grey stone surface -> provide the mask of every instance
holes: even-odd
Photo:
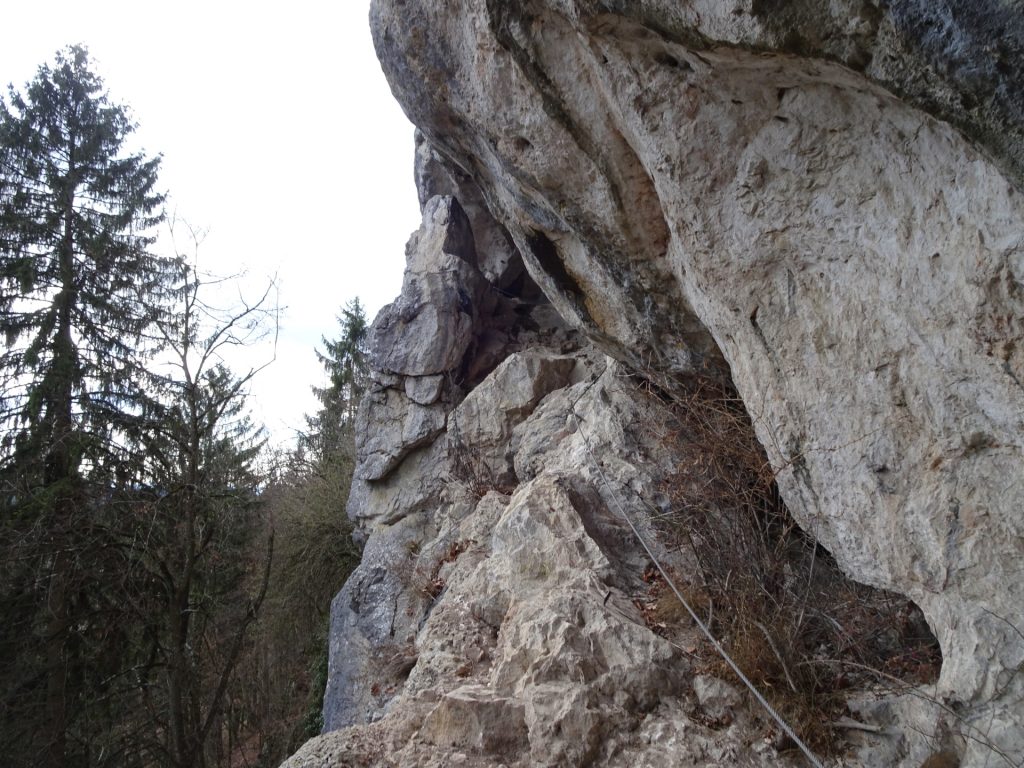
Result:
[[[966,768],[1024,761],[1024,584],[1019,577],[1024,547],[1024,19],[1019,3],[1000,0],[692,0],[540,0],[536,2],[375,0],[370,11],[375,43],[396,96],[418,127],[416,177],[425,224],[411,242],[403,296],[375,322],[373,348],[384,418],[362,420],[361,429],[394,428],[362,444],[363,478],[356,477],[348,510],[369,536],[367,560],[336,602],[331,659],[337,723],[361,723],[313,740],[288,765],[456,765],[763,766],[793,764],[773,751],[719,681],[693,676],[672,646],[648,631],[627,595],[645,561],[612,509],[611,489],[638,516],[674,459],[643,425],[657,423],[657,404],[620,381],[631,369],[666,387],[681,372],[730,376],[746,404],[790,510],[854,578],[906,594],[920,605],[942,646],[944,662],[937,686],[855,705],[858,716],[887,730],[884,737],[862,734],[844,765],[919,767],[939,747],[953,750]],[[523,266],[565,321],[619,361],[598,377],[572,377],[534,403],[497,364],[511,352],[555,335]],[[448,433],[412,413],[426,405],[451,418],[462,392],[432,389],[442,374],[472,391],[459,410],[476,426],[463,447],[487,467],[485,480],[519,484],[506,496],[460,474]],[[389,679],[386,697],[362,690],[388,638],[414,635],[415,667]],[[693,695],[706,718],[738,717],[723,730],[710,730],[693,718]]]
[[[538,350],[501,366],[475,390],[506,398],[493,385],[513,378],[524,401],[536,398],[537,377],[511,373],[517,367],[552,365],[549,373],[569,386],[551,393],[517,425],[515,432],[548,431],[552,411],[559,411],[563,425],[570,403],[588,426],[547,444],[524,438],[546,460],[508,496],[493,490],[479,497],[453,480],[435,493],[434,511],[373,529],[362,566],[335,602],[329,728],[352,723],[311,741],[286,764],[291,768],[331,768],[349,765],[558,767],[567,766],[789,766],[792,762],[764,748],[748,709],[736,707],[734,724],[719,732],[692,718],[689,664],[677,646],[649,630],[630,596],[644,588],[645,555],[610,506],[610,492],[640,521],[646,512],[638,490],[648,491],[673,464],[648,424],[664,418],[661,403],[623,384],[623,369],[612,363],[593,369],[593,355],[580,355],[586,380],[576,382],[563,371],[565,357]],[[415,665],[387,697],[373,696],[381,662],[412,631]],[[423,600],[422,575],[433,586],[431,599]],[[489,446],[495,437],[486,431],[473,434]],[[607,485],[599,475],[597,461],[609,472]]]
[[[407,245],[407,265],[401,296],[393,303],[381,310],[371,327],[369,338],[372,362],[381,371],[416,376],[440,374],[457,368],[473,339],[474,319],[487,285],[474,266],[475,248],[469,222],[457,201],[450,197],[438,196],[428,201],[424,209],[423,225]]]
[[[494,214],[515,241],[531,273],[562,315],[608,352],[651,376],[688,370],[729,371],[750,412],[790,509],[856,579],[906,594],[921,605],[942,646],[945,661],[938,693],[987,728],[988,736],[1018,763],[1024,756],[1022,681],[1024,606],[1019,566],[1024,553],[1024,198],[1021,194],[1021,11],[1010,3],[834,2],[605,2],[564,0],[526,4],[464,0],[443,4],[376,0],[371,11],[376,44],[395,94],[435,150],[473,176]],[[993,753],[968,739],[963,765],[983,766]]]
[[[404,389],[406,397],[418,404],[426,406],[437,402],[442,393],[444,382],[444,375],[438,374],[429,376],[411,376],[406,378],[404,382]]]
[[[362,400],[358,420],[360,424],[372,425],[371,429],[360,432],[357,441],[357,463],[354,474],[358,479],[370,481],[380,480],[392,471],[412,451],[430,442],[445,430],[447,417],[446,409],[442,404],[422,405],[407,396],[404,391],[385,389],[378,392],[371,392]]]
[[[324,731],[330,731],[357,723],[372,721],[381,715],[398,681],[382,664],[374,664],[373,659],[393,656],[410,643],[416,622],[424,611],[423,599],[409,588],[408,576],[412,548],[424,537],[423,518],[406,517],[399,523],[371,538],[365,547],[363,560],[333,601],[331,615],[328,682],[323,705]]]
[[[416,134],[415,177],[420,204],[423,209],[432,197],[446,194],[458,199],[470,222],[474,241],[474,264],[491,284],[503,290],[522,276],[525,269],[509,233],[493,219],[485,203],[481,190],[471,176],[440,156],[420,132]]]
[[[741,704],[742,698],[738,690],[733,686],[718,678],[700,674],[694,676],[693,681],[694,692],[697,698],[698,705],[705,714],[714,720],[720,721],[732,716],[733,711]]]
[[[500,486],[514,484],[515,476],[509,442],[514,428],[528,416],[545,395],[568,384],[577,360],[573,357],[534,350],[513,354],[506,358],[485,381],[468,395],[450,417],[448,432],[450,445],[456,450],[463,449],[462,459],[468,471],[473,473],[476,480]]]
[[[353,477],[347,508],[347,515],[362,528],[364,535],[379,525],[389,526],[406,516],[425,511],[436,505],[436,498],[449,471],[446,441],[436,440],[428,445],[413,451],[402,459],[392,472],[380,480],[370,481],[361,478],[357,475]]]

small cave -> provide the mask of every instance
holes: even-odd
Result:
[[[515,151],[519,153],[524,153],[533,148],[532,143],[526,138],[521,136],[517,136],[512,140],[512,144]]]
[[[464,356],[458,369],[453,373],[455,382],[466,393],[479,384],[511,353],[531,344],[548,341],[563,347],[570,332],[561,317],[554,311],[548,298],[527,270],[522,254],[507,231],[502,228],[512,253],[498,278],[487,284],[487,295],[479,304],[479,316],[474,327],[474,343]],[[545,241],[553,252],[555,246],[542,234],[543,242],[531,239],[531,245],[544,250]],[[554,263],[562,267],[555,251]]]
[[[677,585],[693,609],[708,620],[711,629],[737,663],[808,744],[822,754],[836,754],[842,747],[841,735],[829,725],[846,714],[846,702],[858,691],[882,688],[898,693],[937,681],[943,660],[940,648],[919,607],[904,596],[856,583],[841,571],[832,554],[797,524],[781,497],[774,476],[740,397],[728,380],[691,378],[668,390],[653,390],[667,409],[665,439],[677,469],[662,479],[663,513],[653,519],[660,543],[696,566],[679,572]],[[652,571],[647,605],[652,629],[672,633],[673,623],[692,632],[690,617],[658,575]],[[699,664],[714,675],[735,680],[734,674],[709,642],[698,650]]]

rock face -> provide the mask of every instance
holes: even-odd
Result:
[[[1024,19],[1013,3],[832,0],[777,2],[374,0],[370,19],[378,51],[396,96],[420,131],[416,170],[426,225],[413,240],[404,296],[375,322],[374,351],[380,386],[363,415],[366,432],[349,512],[378,541],[403,546],[405,526],[420,526],[406,572],[426,571],[418,603],[396,582],[386,637],[414,645],[418,657],[407,682],[381,682],[372,701],[326,708],[328,727],[385,718],[309,745],[293,765],[344,764],[326,754],[361,754],[380,738],[399,764],[512,764],[767,765],[777,758],[753,752],[737,730],[708,734],[693,718],[686,667],[618,601],[644,560],[609,513],[611,486],[638,500],[673,461],[650,436],[623,426],[657,419],[655,405],[615,387],[614,370],[635,372],[665,388],[686,371],[730,377],[745,403],[790,511],[854,579],[906,595],[921,607],[943,650],[937,707],[892,702],[885,716],[943,736],[965,766],[1021,763],[1024,751],[1024,581],[1024,116]],[[376,609],[344,612],[376,583],[366,560],[335,604],[336,634],[370,661],[385,621]],[[568,404],[587,411],[610,485],[598,483]],[[860,757],[861,764],[921,765],[928,745],[909,737],[884,757]],[[346,680],[340,652],[333,654],[331,686]],[[615,359],[607,368],[588,343]]]
[[[658,497],[658,480],[671,470],[674,459],[650,424],[663,416],[658,399],[639,391],[616,362],[584,349],[573,356],[536,346],[510,355],[455,411],[477,414],[484,428],[447,433],[448,453],[440,462],[448,476],[429,513],[411,513],[389,526],[378,523],[367,544],[362,564],[336,599],[332,612],[331,673],[324,718],[328,733],[306,745],[287,765],[295,767],[369,764],[423,766],[475,765],[562,766],[790,765],[758,739],[751,745],[752,715],[736,706],[736,717],[724,732],[706,724],[738,703],[738,694],[720,681],[694,678],[684,648],[651,632],[631,596],[641,593],[647,558],[612,505],[623,504],[636,520],[645,517],[644,499]]]

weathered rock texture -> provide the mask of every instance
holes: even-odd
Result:
[[[635,519],[646,518],[645,500],[659,497],[659,482],[675,465],[654,425],[665,419],[660,402],[638,390],[614,361],[582,349],[573,357],[540,345],[512,354],[455,409],[461,419],[474,412],[483,429],[450,428],[436,468],[447,477],[428,514],[411,513],[391,525],[377,524],[365,550],[363,563],[334,603],[331,653],[332,671],[325,712],[327,729],[347,727],[310,742],[289,762],[290,766],[400,765],[617,766],[790,765],[755,735],[765,729],[727,683],[694,677],[684,648],[650,631],[632,598],[646,590],[641,578],[649,560],[612,506],[623,503]]]
[[[638,629],[633,616],[598,609],[605,590],[622,587],[637,553],[620,531],[600,545],[575,497],[608,500],[587,469],[583,447],[556,406],[592,376],[584,353],[570,374],[559,363],[573,346],[536,295],[535,282],[566,323],[625,366],[667,386],[675,373],[697,370],[731,376],[751,415],[790,510],[855,579],[904,594],[920,605],[942,646],[941,717],[900,701],[893,719],[949,733],[965,767],[1024,762],[1024,580],[1024,181],[1023,14],[1016,3],[831,0],[721,2],[538,0],[534,2],[375,0],[370,16],[379,55],[397,97],[422,133],[416,159],[426,227],[413,242],[406,291],[375,325],[376,361],[385,373],[366,425],[383,429],[364,444],[350,513],[395,548],[406,534],[394,522],[419,515],[426,531],[410,563],[444,555],[446,542],[466,545],[441,573],[428,572],[424,599],[409,608],[395,598],[390,637],[413,642],[420,656],[385,729],[399,764],[445,759],[514,764],[771,764],[718,732],[712,742],[729,756],[698,756],[704,734],[681,714],[688,684],[669,650]],[[636,402],[614,404],[607,373],[578,397],[591,408],[617,482],[638,491],[654,473],[656,447],[619,431]],[[344,764],[324,757],[370,736],[358,729],[309,746],[293,765]],[[507,362],[454,412],[474,415],[472,431],[453,429],[454,406],[501,358],[531,345],[538,350]],[[336,619],[375,583],[366,562],[336,603]],[[333,718],[328,691],[328,724],[335,727],[380,715],[385,697]],[[873,764],[920,765],[925,747],[910,740]],[[445,375],[437,400],[411,397],[407,377]],[[383,619],[358,610],[345,631],[372,643]],[[452,489],[483,482],[513,493],[472,502]],[[345,677],[336,653],[331,686]],[[633,741],[596,736],[611,729]],[[436,584],[448,585],[434,606]]]

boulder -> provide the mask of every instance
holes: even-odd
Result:
[[[466,470],[476,481],[501,486],[514,485],[515,476],[509,444],[513,429],[529,415],[545,395],[566,385],[577,361],[573,356],[555,355],[538,350],[531,350],[508,356],[488,378],[472,391],[453,412],[448,430],[449,441],[453,451],[465,451],[462,457]]]
[[[371,539],[365,547],[363,561],[351,575],[332,603],[329,636],[329,670],[323,708],[324,730],[333,730],[357,723],[369,722],[378,718],[403,681],[408,669],[401,669],[402,664],[414,662],[415,623],[422,615],[424,607],[422,596],[409,588],[408,572],[414,549],[424,536],[423,519],[407,518]]]
[[[400,297],[382,310],[372,324],[369,334],[370,354],[374,367],[382,371],[413,376],[427,376],[445,373],[457,368],[473,339],[474,318],[486,285],[473,265],[475,252],[470,224],[458,202],[452,197],[438,196],[428,201],[424,209],[422,226],[407,245],[407,267]]]
[[[650,617],[649,558],[624,520],[631,519],[675,572],[686,575],[694,561],[649,535],[673,504],[658,492],[667,477],[697,483],[673,449],[663,404],[698,381],[736,388],[793,518],[854,578],[917,602],[943,650],[939,682],[852,704],[850,710],[881,733],[858,732],[846,764],[916,768],[939,754],[970,768],[1024,761],[1024,596],[1019,576],[1024,534],[1024,13],[1003,0],[786,1],[540,0],[536,2],[373,0],[370,27],[393,92],[418,128],[415,171],[425,224],[410,242],[403,295],[379,315],[371,337],[377,389],[364,409],[349,512],[368,539],[365,562],[335,604],[331,662],[332,725],[355,724],[309,743],[290,765],[735,766],[790,764],[746,698],[687,661],[699,640],[685,620],[668,635]],[[395,638],[404,650],[385,689],[354,682],[375,680]],[[562,325],[577,330],[609,359],[575,349]]]
[[[422,405],[402,391],[390,389],[367,394],[360,406],[359,423],[373,426],[360,434],[357,443],[357,464],[355,468],[355,476],[360,479],[370,481],[380,480],[388,474],[412,451],[430,442],[445,430],[447,418],[446,408],[442,405]],[[407,385],[404,390],[418,394],[416,385]],[[421,380],[410,377],[406,382]]]
[[[439,766],[457,765],[526,767],[645,764],[639,755],[651,755],[651,765],[673,765],[667,754],[685,755],[693,765],[783,765],[774,754],[763,754],[751,715],[737,706],[736,724],[723,736],[691,717],[690,666],[678,645],[651,631],[632,597],[647,590],[643,575],[650,560],[621,519],[623,512],[642,523],[647,513],[644,499],[672,467],[673,458],[650,425],[665,422],[664,406],[655,398],[632,389],[618,364],[588,352],[575,359],[536,348],[511,357],[474,390],[492,393],[491,408],[516,401],[515,429],[503,429],[506,456],[515,434],[541,458],[510,495],[492,489],[482,495],[455,477],[433,489],[422,506],[393,523],[373,517],[363,560],[332,608],[331,673],[325,707],[325,733],[288,761],[289,768],[321,768],[351,764]],[[385,488],[394,483],[420,483],[424,455],[437,450],[433,461],[454,461],[440,440],[408,457],[393,474],[369,488]],[[556,411],[563,426],[571,412],[585,425],[548,444],[534,438],[530,430],[547,431]],[[464,447],[481,455],[495,448],[496,433],[480,429]],[[674,554],[655,544],[668,563]],[[686,626],[686,646],[697,642]]]

